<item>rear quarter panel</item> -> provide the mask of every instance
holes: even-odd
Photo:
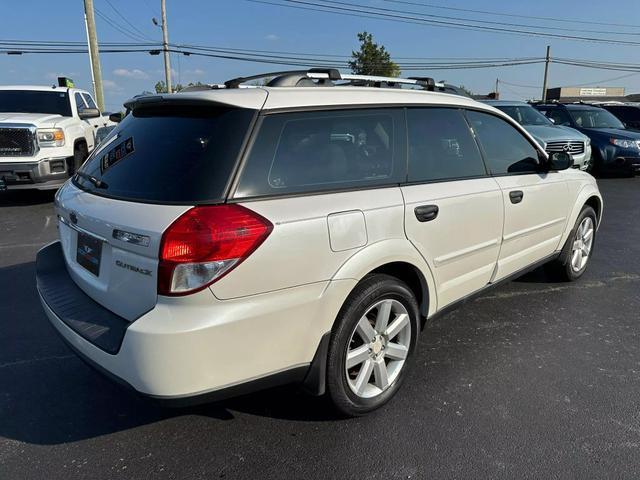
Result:
[[[242,205],[260,214],[273,224],[273,231],[263,244],[247,259],[231,272],[210,287],[216,297],[222,299],[235,298],[307,284],[331,280],[339,269],[353,256],[369,246],[388,239],[404,239],[404,206],[401,192],[398,187],[386,188],[243,202]]]

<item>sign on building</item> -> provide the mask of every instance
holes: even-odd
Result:
[[[580,88],[579,95],[582,96],[606,96],[607,94],[607,88]]]

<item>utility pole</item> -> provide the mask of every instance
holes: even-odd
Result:
[[[498,100],[499,98],[499,80],[500,79],[496,78],[495,87],[495,92],[494,90],[495,96],[495,100]]]
[[[164,55],[165,71],[167,93],[172,93],[171,75],[170,58],[170,54],[168,50],[168,35],[166,15],[166,0],[161,0],[161,14],[162,20],[163,46]]]
[[[542,102],[546,102],[547,96],[547,90],[548,70],[550,61],[550,46],[547,46],[546,51],[545,65],[544,74],[543,84],[542,97]]]
[[[94,89],[94,94],[96,98],[97,104],[100,111],[104,111],[104,98],[99,53],[96,30],[93,4],[93,0],[84,0],[86,29],[87,33],[87,39],[89,46],[89,57],[91,65],[92,78]]]

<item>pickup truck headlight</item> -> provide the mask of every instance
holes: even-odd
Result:
[[[39,146],[44,147],[59,147],[64,145],[65,139],[64,132],[62,128],[51,128],[47,129],[37,129],[37,138]]]
[[[640,149],[640,148],[637,142],[633,140],[628,140],[622,139],[610,138],[610,143],[619,147],[627,149]]]

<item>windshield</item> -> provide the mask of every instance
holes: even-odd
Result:
[[[527,105],[521,106],[497,106],[497,108],[505,113],[522,125],[552,125],[553,123],[546,117],[537,110],[532,107]]]
[[[66,91],[40,91],[18,90],[0,90],[0,112],[31,113],[57,114],[68,117],[72,116],[71,108],[68,95]]]
[[[616,117],[606,110],[599,108],[594,108],[590,109],[569,109],[569,112],[574,121],[579,127],[586,128],[606,128],[625,129],[624,125]]]
[[[135,111],[125,117],[121,123],[104,138],[74,178],[74,183],[85,190],[109,197],[158,203],[172,203],[187,204],[222,201],[233,170],[254,115],[255,110],[210,106],[165,107],[148,107]]]

